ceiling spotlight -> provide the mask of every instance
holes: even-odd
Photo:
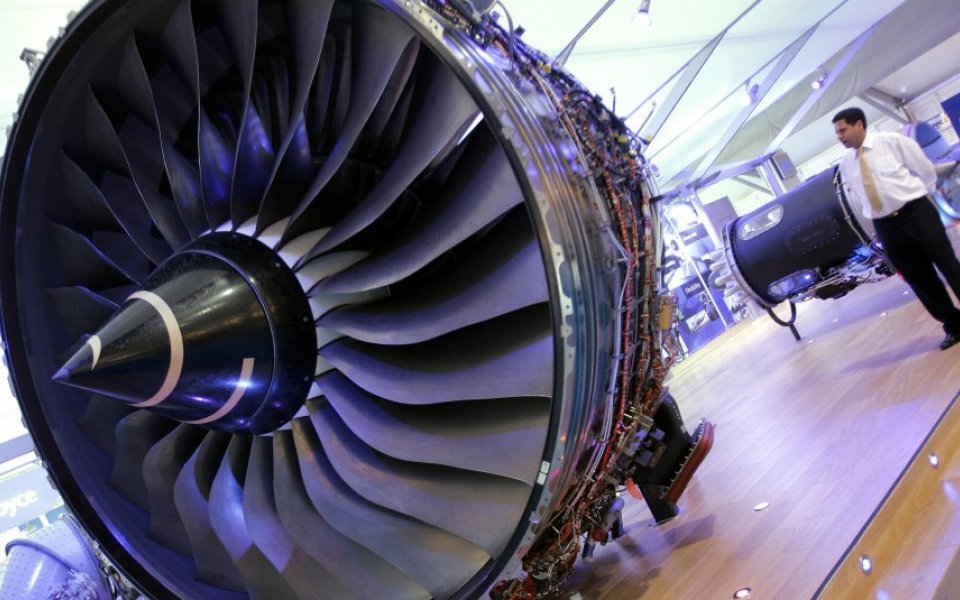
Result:
[[[738,600],[747,599],[752,596],[752,589],[749,587],[744,587],[737,591],[733,594],[733,598]]]
[[[872,561],[868,555],[864,555],[860,557],[860,561],[861,569],[863,573],[867,574],[872,573],[873,565]]]
[[[632,20],[636,24],[643,27],[649,27],[652,23],[652,19],[650,15],[650,8],[651,0],[641,0],[640,4],[637,11]]]
[[[759,89],[759,84],[751,84],[749,80],[747,80],[744,85],[744,91],[740,98],[740,104],[745,107],[750,105],[756,103]]]
[[[820,90],[824,83],[828,73],[822,70],[817,70],[817,76],[811,83],[812,89],[816,90]]]

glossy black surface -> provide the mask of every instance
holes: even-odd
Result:
[[[142,288],[152,296],[134,292],[95,334],[98,342],[87,336],[55,377],[58,381],[118,399],[180,421],[229,432],[261,433],[271,431],[290,419],[301,408],[313,376],[316,335],[307,300],[291,270],[267,247],[249,237],[232,233],[216,233],[203,237],[166,261],[153,273]],[[164,307],[168,308],[175,322],[164,322]]]

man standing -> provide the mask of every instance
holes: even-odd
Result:
[[[960,298],[960,265],[930,197],[935,188],[936,176],[933,166],[913,139],[895,132],[867,132],[866,116],[860,108],[847,108],[837,113],[832,120],[837,138],[844,146],[853,150],[842,159],[839,166],[848,197],[856,199],[864,216],[872,220],[879,240],[887,256],[909,285],[928,312],[942,323],[946,336],[939,346],[943,351],[960,341],[960,313],[937,274],[938,269],[955,293]]]

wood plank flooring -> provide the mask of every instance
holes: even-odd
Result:
[[[925,598],[948,600],[960,598],[957,563],[960,558],[960,490],[960,436],[955,434],[960,428],[960,404],[955,400],[915,456],[909,467],[861,536],[823,588],[818,598],[825,600],[843,600],[847,598]],[[869,568],[863,567],[868,558]]]
[[[838,300],[801,303],[796,325],[804,339],[800,342],[764,314],[735,328],[674,368],[668,383],[691,429],[701,415],[717,424],[716,443],[681,500],[681,516],[657,528],[642,501],[628,499],[624,517],[628,535],[597,549],[593,563],[581,562],[568,583],[565,597],[602,600],[731,598],[739,588],[752,588],[751,599],[810,599],[851,545],[960,388],[960,344],[945,352],[938,349],[943,332],[897,276],[876,284],[864,285]],[[770,506],[757,512],[754,507],[766,501]]]

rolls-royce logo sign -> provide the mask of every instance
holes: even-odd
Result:
[[[37,491],[31,489],[10,498],[0,500],[0,518],[15,517],[20,510],[40,502],[40,496]]]
[[[37,465],[13,476],[0,481],[0,531],[5,531],[21,525],[47,512],[60,503],[59,495],[48,483],[46,473],[41,466]]]

